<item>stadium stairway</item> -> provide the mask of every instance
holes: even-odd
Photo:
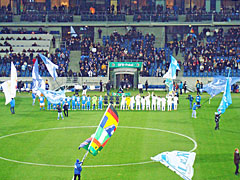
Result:
[[[81,52],[79,51],[71,51],[70,55],[70,59],[69,68],[67,69],[71,70],[70,69],[74,72],[79,72],[79,63],[81,55]]]
[[[20,17],[22,16],[18,15],[14,15],[13,18],[13,22],[20,22]]]

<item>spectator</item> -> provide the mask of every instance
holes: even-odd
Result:
[[[146,79],[145,86],[146,91],[148,91],[148,81]]]
[[[99,39],[101,39],[102,31],[99,27],[98,32]]]

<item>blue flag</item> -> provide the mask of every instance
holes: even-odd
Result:
[[[51,62],[48,58],[43,55],[39,53],[38,55],[39,55],[45,64],[50,74],[53,78],[55,81],[56,79],[56,77],[58,77],[56,70],[57,68],[58,70],[58,66]]]
[[[176,79],[176,70],[180,70],[179,64],[178,64],[176,59],[172,56],[171,57],[171,61],[168,72],[162,77],[165,78]]]
[[[177,151],[174,151],[170,152],[164,152],[150,158],[154,161],[162,163],[164,165],[174,172],[178,174],[179,176],[185,180],[191,180],[194,174],[194,170],[193,167],[196,155],[196,153],[195,152]]]
[[[224,113],[228,106],[232,104],[231,91],[231,89],[229,81],[229,74],[228,77],[225,87],[225,90],[220,104],[218,108],[218,113],[219,111],[222,115]]]
[[[40,88],[39,91],[46,97],[49,102],[53,104],[57,104],[60,103],[60,102],[65,100],[66,96],[65,97],[65,92],[63,91],[57,91],[45,90]]]
[[[224,91],[225,89],[227,78],[222,76],[217,76],[219,77],[215,77],[212,82],[203,86],[203,91],[205,91],[213,97],[220,93]],[[238,77],[228,77],[230,86],[234,84],[239,81],[240,81],[240,78]]]

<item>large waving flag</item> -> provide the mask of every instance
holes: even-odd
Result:
[[[179,64],[178,64],[176,59],[172,56],[171,57],[171,61],[168,72],[162,77],[165,78],[176,79],[176,70],[180,70]]]
[[[82,148],[83,148],[89,151],[92,155],[96,156],[103,148],[106,144],[115,131],[118,125],[119,121],[118,114],[117,112],[112,105],[109,105],[98,127],[94,135],[82,143],[80,144],[79,149]]]
[[[210,83],[203,86],[203,91],[205,91],[213,97],[222,92],[225,90],[225,86],[226,86],[227,79],[229,79],[229,82],[230,86],[236,83],[236,82],[240,81],[240,78],[238,77],[229,77],[217,76],[219,77],[215,77],[211,83],[210,81]]]
[[[0,86],[2,86],[5,97],[5,105],[6,105],[11,102],[11,98],[15,98],[16,97],[17,81],[17,72],[15,67],[12,61],[11,64],[11,80],[6,81]]]
[[[65,100],[66,96],[65,97],[65,92],[60,90],[61,91],[56,91],[46,90],[39,88],[39,91],[46,97],[49,102],[53,104],[57,104]]]
[[[38,89],[40,88],[44,89],[45,88],[45,84],[42,78],[39,74],[38,60],[36,60],[33,67],[32,74],[33,81],[33,85],[32,89],[33,93],[37,93],[40,96],[41,93],[40,92]]]
[[[40,53],[37,55],[39,55],[45,64],[50,74],[53,78],[55,81],[58,76],[56,70],[57,68],[58,70],[58,66],[53,63],[46,57]]]
[[[229,70],[228,78],[226,82],[225,89],[221,102],[218,108],[218,112],[220,112],[222,114],[226,111],[227,107],[232,104],[231,91],[231,89],[229,81],[229,76],[230,72]]]
[[[196,154],[195,152],[176,151],[171,151],[173,152],[164,152],[156,156],[151,158],[153,160],[161,163],[176,173],[182,178],[186,180],[191,180],[193,176],[194,172],[193,165],[195,160]]]

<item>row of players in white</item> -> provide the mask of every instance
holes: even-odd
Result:
[[[165,99],[165,97],[155,96],[153,92],[152,91],[152,96],[151,96],[149,92],[148,91],[148,96],[144,97],[145,96],[141,97],[139,93],[135,98],[134,96],[130,98],[130,109],[133,110],[134,110],[134,103],[136,103],[135,106],[136,106],[136,110],[145,110],[145,106],[146,108],[146,110],[160,110],[165,111],[166,101],[167,98],[167,105],[168,111],[171,111],[172,109],[173,104],[174,106],[174,110],[177,110],[178,101],[178,97],[171,94],[167,94],[166,97]],[[120,109],[123,110],[127,109],[126,104],[126,98],[127,97],[123,96],[121,102]],[[151,103],[150,98],[152,97],[152,104]]]

